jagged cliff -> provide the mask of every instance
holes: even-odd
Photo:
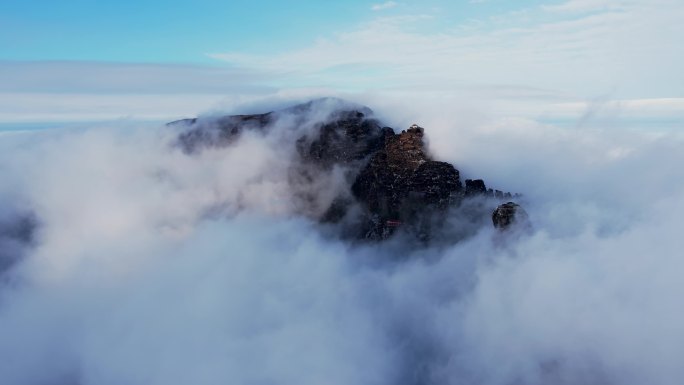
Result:
[[[314,180],[319,173],[328,171],[335,167],[344,167],[348,188],[342,189],[324,210],[303,210],[322,213],[316,218],[322,222],[339,224],[347,236],[358,239],[387,239],[398,231],[410,234],[420,241],[426,242],[439,237],[462,238],[492,218],[496,227],[502,230],[527,217],[522,208],[513,202],[503,203],[513,198],[512,194],[487,188],[482,179],[461,181],[459,171],[451,164],[433,159],[424,143],[425,130],[416,124],[399,133],[379,123],[369,108],[335,100],[334,107],[321,114],[321,104],[331,105],[330,99],[322,99],[281,110],[260,114],[227,116],[176,121],[169,125],[184,127],[178,138],[178,145],[189,155],[205,148],[227,146],[235,142],[246,129],[267,133],[284,120],[296,138],[294,144],[296,155],[290,172],[305,197],[304,202],[318,202],[315,190],[307,191],[306,182]],[[448,232],[446,224],[456,216],[460,224]],[[308,125],[310,129],[302,130],[297,128]],[[464,222],[473,226],[463,226]]]

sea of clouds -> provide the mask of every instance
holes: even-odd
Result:
[[[452,162],[465,178],[480,177],[493,187],[521,193],[534,231],[502,239],[491,226],[482,227],[473,237],[453,245],[408,250],[398,238],[383,244],[352,244],[337,238],[307,216],[299,215],[288,171],[296,135],[289,135],[285,124],[266,135],[247,133],[231,146],[186,154],[174,144],[181,128],[128,122],[95,125],[91,127],[2,134],[0,141],[0,383],[13,385],[228,384],[461,384],[503,385],[552,384],[684,384],[684,257],[681,237],[684,215],[684,137],[678,132],[578,126],[558,127],[526,119],[487,116],[465,107],[458,108],[446,102],[388,99],[358,98],[398,130],[416,122],[425,127],[429,148],[437,159]],[[325,190],[340,180],[331,174],[317,188]],[[273,107],[261,102],[260,111]]]

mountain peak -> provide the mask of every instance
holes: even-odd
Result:
[[[301,197],[299,205],[303,214],[328,223],[338,224],[343,233],[357,239],[386,239],[398,232],[408,233],[425,243],[440,238],[457,240],[470,235],[479,226],[484,224],[504,198],[510,198],[512,194],[489,191],[482,180],[467,180],[464,188],[459,171],[451,164],[433,159],[424,143],[425,129],[416,123],[399,133],[374,118],[370,108],[338,98],[320,98],[279,110],[258,114],[195,118],[170,123],[183,128],[178,137],[178,144],[189,155],[208,147],[221,148],[236,144],[245,131],[254,131],[265,136],[274,135],[281,139],[280,146],[291,149],[293,155],[289,169],[291,187]],[[335,168],[343,168],[345,182],[336,190],[323,193],[318,190],[316,180],[325,177]],[[460,229],[450,233],[445,224],[454,211],[467,216],[469,221],[478,225],[465,232]],[[506,219],[494,222],[496,228],[505,228],[514,223],[513,216],[522,210],[501,210],[499,217]],[[325,200],[322,195],[332,195],[332,199]]]

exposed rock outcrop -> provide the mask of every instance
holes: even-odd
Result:
[[[377,120],[369,119],[363,111],[338,111],[330,122],[323,124],[315,131],[316,135],[312,138],[305,136],[297,141],[298,150],[304,159],[323,167],[328,168],[336,164],[348,164],[352,162],[362,160],[383,148],[387,136],[394,133],[392,129],[388,127],[382,128]]]
[[[226,116],[215,118],[196,118],[179,120],[167,124],[171,126],[189,126],[194,128],[183,133],[178,137],[178,142],[182,149],[187,153],[191,153],[197,151],[203,147],[220,147],[228,145],[234,142],[243,131],[251,129],[261,131],[274,121],[274,114],[272,112],[264,114]]]
[[[392,234],[396,228],[404,224],[415,225],[424,212],[433,213],[438,208],[444,213],[450,205],[460,202],[462,186],[459,177],[459,172],[450,164],[432,160],[426,152],[423,141],[424,129],[414,124],[407,130],[397,135],[393,134],[387,136],[384,147],[373,155],[368,163],[361,171],[352,186],[352,192],[365,208],[372,219],[372,225],[364,235],[369,238],[385,238]]]
[[[481,179],[472,180],[468,178],[465,182],[465,196],[471,197],[472,196],[484,195],[487,194],[487,190],[483,180]]]
[[[495,227],[501,230],[507,230],[515,226],[529,226],[529,216],[521,206],[513,202],[508,202],[498,206],[492,213],[492,220],[494,227]]]
[[[416,124],[398,134],[391,128],[382,126],[369,108],[330,98],[317,100],[282,110],[262,114],[190,119],[173,122],[169,125],[187,127],[178,137],[178,145],[187,153],[192,154],[206,147],[224,147],[236,141],[245,130],[252,130],[266,134],[276,126],[290,130],[297,156],[292,161],[291,182],[304,197],[304,205],[321,205],[314,188],[307,189],[307,182],[312,185],[319,174],[340,166],[346,171],[348,188],[338,192],[338,196],[323,210],[303,207],[301,211],[326,223],[340,223],[352,237],[378,240],[387,238],[398,231],[411,233],[424,242],[432,239],[455,210],[470,223],[479,224],[498,203],[513,196],[509,193],[487,189],[482,179],[466,180],[464,186],[460,179],[460,173],[453,165],[432,159],[424,143],[425,130]],[[497,228],[506,228],[507,212],[503,208],[494,223]],[[516,205],[511,218],[524,212]]]

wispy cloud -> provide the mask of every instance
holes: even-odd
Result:
[[[630,3],[630,1],[610,0],[569,0],[562,3],[542,6],[546,10],[556,12],[588,12],[606,9],[615,9],[620,8]]]
[[[0,61],[0,92],[31,92],[88,93],[92,94],[107,93],[164,94],[170,93],[215,94],[224,94],[228,92],[251,93],[267,87],[258,86],[273,77],[271,75],[245,68],[240,69],[215,66],[168,64],[122,63],[81,61]]]
[[[387,2],[375,4],[371,7],[371,10],[376,11],[380,11],[390,9],[395,7],[399,4],[398,3],[394,1],[387,1]]]
[[[226,97],[221,95],[211,94],[149,94],[145,95],[130,93],[104,94],[84,93],[33,93],[17,92],[15,93],[0,93],[0,123],[62,122],[96,121],[117,119],[152,120],[171,120],[195,115],[221,103]]]
[[[298,84],[339,86],[359,89],[380,87],[415,86],[451,87],[466,84],[514,84],[589,95],[617,92],[620,98],[666,97],[681,96],[681,91],[675,84],[684,83],[680,69],[684,64],[684,54],[679,48],[679,36],[684,35],[684,25],[679,22],[684,16],[684,4],[667,0],[650,4],[624,3],[620,9],[597,8],[605,1],[566,2],[565,9],[595,9],[578,17],[564,12],[550,12],[544,8],[533,8],[471,23],[465,23],[446,29],[431,29],[442,21],[439,15],[430,20],[413,16],[379,17],[370,22],[319,40],[306,48],[280,53],[255,55],[236,52],[215,54],[211,56],[247,68],[255,68],[268,72],[286,74]]]
[[[237,69],[218,66],[179,65],[63,61],[34,62],[0,61],[0,123],[95,121],[124,118],[139,119],[171,119],[196,115],[230,98],[246,97],[271,93],[277,89],[266,84],[274,76],[245,69]]]

